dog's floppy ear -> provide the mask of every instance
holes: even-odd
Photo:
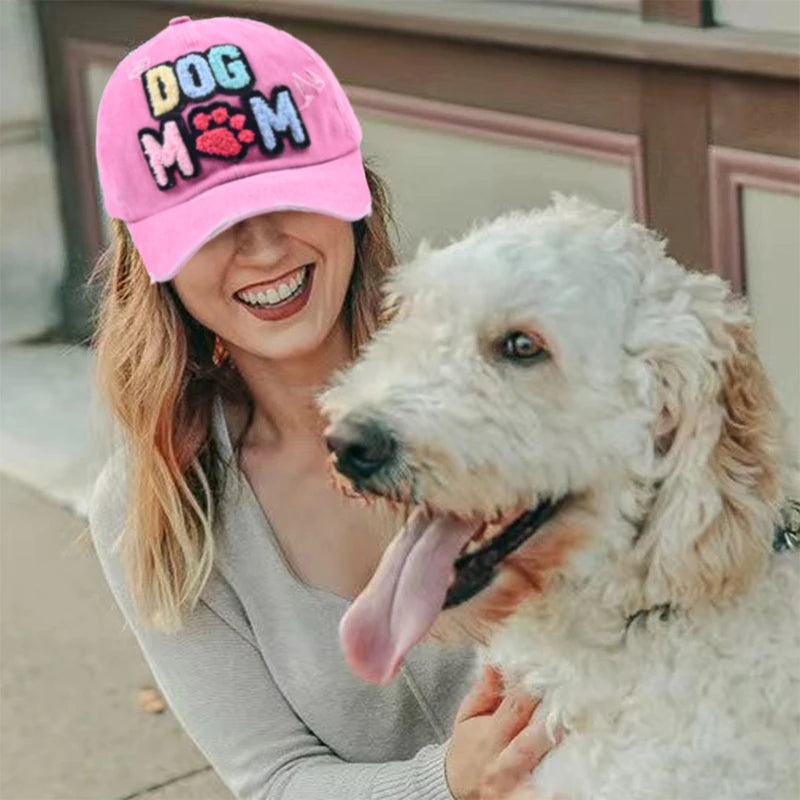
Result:
[[[765,565],[782,497],[778,407],[768,379],[756,353],[751,321],[742,302],[729,296],[728,286],[716,276],[687,272],[673,263],[667,278],[642,301],[646,310],[637,335],[637,357],[644,359],[657,415],[653,433],[653,485],[658,489],[637,543],[645,570],[645,600],[651,604],[670,603],[686,608],[702,597],[721,598],[742,591]]]

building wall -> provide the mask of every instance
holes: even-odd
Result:
[[[719,25],[743,29],[800,34],[800,3],[795,0],[714,0],[714,22]]]
[[[411,123],[387,119],[374,112],[356,107],[364,134],[363,151],[388,183],[400,232],[400,249],[403,256],[410,255],[423,237],[431,244],[440,245],[466,232],[473,221],[490,218],[510,209],[527,209],[547,205],[553,191],[579,194],[603,205],[622,210],[633,211],[630,170],[626,166],[583,155],[568,154],[539,144],[497,142],[475,133],[436,130]]]
[[[64,250],[56,190],[54,165],[49,143],[50,134],[45,113],[39,41],[31,5],[25,0],[4,0],[0,4],[0,65],[2,102],[0,109],[0,338],[5,342],[39,335],[58,325],[60,320],[58,291],[64,266]]]
[[[758,350],[772,379],[784,410],[791,420],[790,435],[793,442],[800,443],[800,230],[800,195],[755,188],[744,188],[741,193],[745,267],[748,296],[755,319],[755,328]]]

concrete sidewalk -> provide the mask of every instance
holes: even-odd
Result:
[[[7,344],[0,349],[0,471],[17,479],[79,514],[85,514],[94,482],[113,445],[110,426],[92,388],[92,356],[86,347],[67,343]]]
[[[138,797],[154,800],[230,800],[231,796],[168,710],[158,715],[137,708],[137,689],[154,683],[131,632],[126,630],[88,538],[76,544],[75,538],[86,526],[86,520],[8,475],[0,475],[0,646],[2,651],[0,722],[0,799],[5,800],[121,800]]]

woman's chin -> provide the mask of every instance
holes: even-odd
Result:
[[[286,331],[284,335],[277,333],[270,335],[269,346],[264,346],[265,342],[261,341],[250,350],[250,355],[262,360],[273,362],[287,362],[305,358],[317,352],[324,337],[313,331],[293,330]]]

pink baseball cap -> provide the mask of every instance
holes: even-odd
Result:
[[[127,55],[114,71],[102,95],[98,113],[96,151],[103,198],[108,215],[125,221],[153,283],[170,280],[204,244],[238,221],[257,214],[286,209],[310,210],[354,222],[371,214],[371,198],[360,153],[361,129],[348,99],[328,65],[311,48],[282,30],[250,19],[223,17],[193,21],[185,16],[172,19],[168,27]]]

